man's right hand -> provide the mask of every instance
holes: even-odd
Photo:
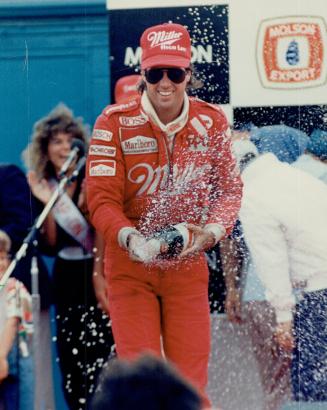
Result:
[[[136,262],[141,262],[145,261],[143,259],[142,254],[140,254],[140,249],[142,249],[146,244],[146,239],[142,234],[138,233],[130,233],[128,236],[128,250],[130,259]]]

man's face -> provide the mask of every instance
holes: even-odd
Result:
[[[10,262],[8,254],[4,251],[0,251],[0,278],[2,277],[8,267]]]
[[[168,68],[162,67],[158,68],[147,69],[143,73],[143,79],[146,84],[147,94],[160,119],[160,115],[167,112],[172,111],[180,110],[183,104],[185,90],[188,82],[190,81],[191,74],[190,70],[186,70],[182,68]]]

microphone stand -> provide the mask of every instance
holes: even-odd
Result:
[[[79,174],[81,170],[84,166],[86,161],[86,157],[81,157],[78,162],[75,168],[70,177],[64,174],[56,188],[53,192],[48,202],[41,213],[38,217],[35,223],[31,228],[30,231],[23,241],[23,242],[16,254],[0,281],[0,291],[2,290],[6,283],[8,279],[16,267],[18,263],[26,254],[26,252],[31,242],[35,240],[37,232],[43,224],[49,213],[59,198],[65,191],[66,186],[70,184],[75,181]],[[76,158],[74,157],[70,160],[72,161]],[[59,175],[63,174],[61,170]],[[67,164],[65,163],[63,167]]]
[[[64,192],[64,190],[70,178],[65,175],[60,181],[58,185],[52,194],[48,202],[41,213],[38,217],[35,223],[31,228],[30,231],[23,241],[23,242],[16,254],[0,281],[0,292],[5,285],[8,279],[16,267],[17,263],[26,255],[26,252],[31,242],[34,241],[37,232],[41,227],[52,208],[58,199]]]

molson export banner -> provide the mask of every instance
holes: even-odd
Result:
[[[248,0],[241,2],[234,0],[229,0],[230,13],[229,17],[230,39],[230,70],[231,106],[263,106],[270,105],[274,106],[327,104],[327,31],[326,27],[327,17],[327,5],[325,0],[312,0],[308,1],[292,0],[276,0],[272,1]]]
[[[321,85],[326,81],[326,47],[327,43],[326,38],[326,26],[323,18],[319,17],[290,17],[270,19],[261,22],[258,33],[257,60],[260,76],[263,86],[269,88],[282,88],[286,89],[311,87]]]

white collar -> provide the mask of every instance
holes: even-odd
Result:
[[[184,97],[183,108],[181,113],[176,119],[171,122],[167,124],[163,124],[160,120],[148,96],[146,91],[144,91],[141,98],[141,105],[143,110],[160,129],[168,135],[175,134],[182,129],[185,125],[188,119],[189,105],[189,98],[185,92]]]

